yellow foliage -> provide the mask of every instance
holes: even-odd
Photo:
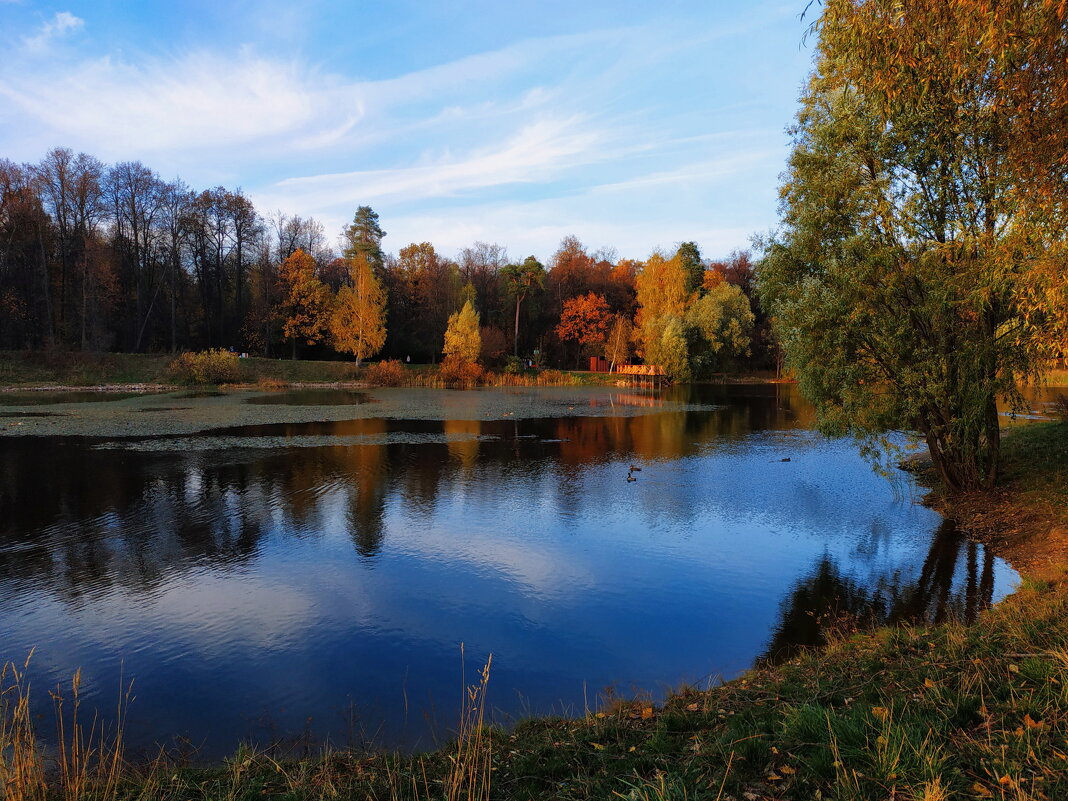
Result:
[[[335,349],[354,354],[358,362],[377,353],[383,347],[386,337],[385,317],[386,303],[386,293],[372,270],[366,255],[358,253],[349,262],[349,283],[340,289],[330,321],[330,330]]]
[[[447,358],[466,363],[477,363],[481,349],[481,336],[479,326],[479,315],[475,310],[470,300],[466,300],[461,310],[450,315],[445,333],[443,351]]]

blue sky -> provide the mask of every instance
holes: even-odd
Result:
[[[55,144],[91,153],[105,161],[141,160],[167,178],[180,176],[197,189],[217,185],[244,188],[262,213],[278,210],[319,218],[333,236],[362,203],[376,208],[392,252],[413,241],[429,241],[449,256],[477,239],[506,245],[512,257],[549,257],[564,234],[576,234],[590,249],[615,248],[620,257],[644,258],[655,248],[695,239],[707,256],[722,256],[772,226],[797,96],[811,65],[812,50],[802,44],[804,0],[747,3],[610,1],[468,2],[60,2],[0,0],[0,30],[8,47],[0,64],[0,157],[34,162]]]

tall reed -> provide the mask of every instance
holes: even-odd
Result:
[[[38,801],[45,797],[46,789],[43,764],[38,749],[29,705],[30,685],[27,674],[32,651],[21,668],[14,663],[6,663],[0,671],[0,787],[3,791],[2,796],[10,801]]]
[[[125,758],[124,731],[127,711],[132,698],[132,682],[125,683],[121,676],[114,729],[110,731],[95,712],[87,724],[82,713],[82,678],[80,669],[74,673],[68,696],[61,685],[50,691],[57,730],[56,746],[47,761],[56,763],[53,770],[46,770],[45,754],[37,738],[30,709],[29,657],[21,667],[7,662],[0,671],[0,786],[7,801],[42,801],[47,798],[60,798],[64,801],[77,801],[89,797],[99,801],[111,801],[119,796],[119,784],[127,771]]]
[[[456,750],[451,757],[445,781],[446,801],[489,801],[492,773],[492,739],[485,725],[485,707],[492,660],[490,653],[485,664],[478,672],[478,681],[468,686],[462,668],[462,707],[457,735]],[[464,648],[461,643],[461,658],[463,662]]]

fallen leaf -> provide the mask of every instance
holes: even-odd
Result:
[[[780,767],[780,772],[786,775],[792,775],[796,773],[796,770],[788,765],[784,765]]]
[[[596,750],[602,750],[606,747],[604,745],[596,742],[590,742],[590,745]]]
[[[652,707],[643,707],[641,714],[641,719],[650,719],[654,716],[654,712]]]
[[[1029,714],[1025,714],[1024,720],[1024,724],[1029,728],[1043,728],[1046,722],[1042,721],[1035,721]]]
[[[885,720],[889,715],[889,711],[887,708],[878,706],[872,708],[872,714],[876,717],[881,720]]]

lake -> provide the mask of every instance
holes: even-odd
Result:
[[[489,703],[502,724],[537,713],[581,714],[608,695],[661,697],[671,688],[732,678],[759,660],[784,658],[819,639],[827,625],[973,616],[1015,587],[1015,571],[917,502],[922,493],[906,473],[878,476],[851,441],[826,439],[809,430],[812,415],[791,384],[676,387],[656,393],[629,389],[377,390],[354,393],[191,393],[4,406],[0,444],[0,659],[22,662],[32,647],[31,673],[41,710],[49,706],[44,691],[82,668],[86,703],[111,715],[122,676],[135,682],[125,737],[138,750],[179,743],[207,760],[231,752],[238,743],[321,742],[420,749],[440,743],[457,717],[463,643],[468,681],[492,651]]]

